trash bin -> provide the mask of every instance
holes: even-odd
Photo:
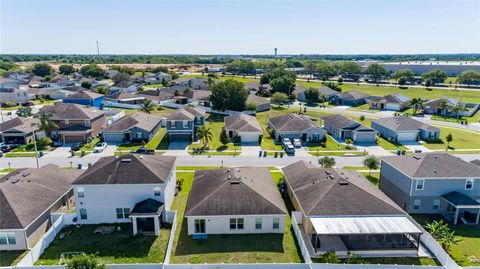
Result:
[[[39,153],[39,157],[42,157],[44,155],[43,151],[40,151]]]
[[[82,169],[82,164],[78,163],[80,164],[77,164],[77,167],[79,170]]]
[[[267,151],[264,151],[263,153],[263,157],[266,157],[267,155]]]
[[[283,154],[285,153],[281,152],[280,153],[280,158],[283,158]]]
[[[401,150],[397,150],[397,155],[401,155]]]
[[[274,158],[277,158],[278,156],[278,152],[275,152],[274,154]]]
[[[262,157],[262,151],[259,151],[259,157]]]
[[[88,167],[89,169],[92,165],[92,163],[88,163]]]

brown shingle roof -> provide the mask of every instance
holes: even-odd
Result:
[[[24,133],[31,133],[32,131],[32,124],[39,124],[40,120],[37,118],[30,118],[16,117],[11,119],[0,124],[0,132],[7,132],[11,130],[15,130]],[[39,126],[35,126],[34,125],[33,130],[37,131],[39,130]]]
[[[52,120],[74,119],[89,119],[91,120],[99,117],[104,115],[104,112],[96,109],[91,108],[87,108],[78,104],[57,102],[52,106],[45,106],[40,109],[39,114],[46,113],[50,113],[53,115]]]
[[[273,117],[268,119],[273,127],[276,131],[297,132],[306,130],[310,128],[317,128],[319,131],[324,132],[323,128],[315,125],[307,116],[290,113],[291,114],[280,115],[282,116]]]
[[[114,123],[106,127],[103,131],[105,132],[124,131],[134,127],[136,127],[146,131],[150,132],[161,122],[162,118],[161,116],[138,112],[133,114],[124,116],[118,120]]]
[[[175,110],[167,117],[167,120],[192,120],[196,117],[205,116],[205,111],[201,109],[188,106]]]
[[[409,131],[422,129],[425,130],[439,131],[439,129],[429,125],[423,123],[413,119],[409,117],[401,116],[397,116],[395,117],[391,117],[378,119],[373,121],[374,122],[388,129],[395,131]]]
[[[229,130],[235,130],[239,132],[262,132],[262,129],[256,118],[252,116],[244,114],[239,114],[237,115],[224,117],[225,128]]]

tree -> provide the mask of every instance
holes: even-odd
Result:
[[[347,138],[345,141],[346,145],[347,145],[347,149],[350,149],[352,144],[353,144],[353,140],[351,138]]]
[[[22,107],[18,109],[16,113],[19,117],[28,117],[32,116],[32,108],[30,107]]]
[[[337,264],[341,262],[340,258],[337,256],[335,251],[334,250],[330,250],[321,255],[321,261],[322,263]]]
[[[58,128],[57,124],[51,119],[54,116],[50,113],[41,113],[39,119],[40,121],[39,126],[39,130],[44,131],[49,138],[51,135],[51,131],[56,128]]]
[[[65,75],[69,75],[74,73],[75,72],[75,68],[71,65],[68,64],[64,64],[59,67],[59,73]]]
[[[39,140],[38,141],[37,145],[38,145],[39,150],[43,150],[45,149],[53,143],[52,139],[49,137],[44,137]]]
[[[380,160],[378,157],[371,155],[369,156],[367,156],[363,161],[363,165],[368,168],[369,168],[369,175],[371,175],[371,171],[374,170],[378,169],[380,165]]]
[[[221,133],[220,134],[220,143],[221,141],[222,145],[224,145],[228,144],[230,141],[230,140],[228,136],[227,131],[223,128]]]
[[[448,107],[448,105],[446,99],[442,98],[436,105],[437,111],[436,111],[438,114],[438,109],[442,111]]]
[[[81,67],[80,72],[80,73],[85,76],[90,77],[97,79],[101,79],[106,77],[107,75],[105,71],[102,68],[95,64],[91,64]]]
[[[413,98],[409,100],[409,105],[412,106],[413,112],[414,117],[417,113],[418,109],[423,108],[423,103],[424,103],[422,99],[420,98]]]
[[[450,146],[449,143],[453,141],[453,136],[450,132],[445,138],[447,142],[447,148],[451,147]]]
[[[407,78],[405,77],[400,77],[397,81],[399,85],[403,86],[406,85],[407,81]]]
[[[327,80],[331,77],[336,75],[336,71],[334,67],[330,64],[327,62],[322,62],[319,62],[317,66],[318,66],[317,71],[319,75],[326,78],[325,80]]]
[[[272,80],[278,78],[284,77],[292,80],[295,81],[296,76],[296,72],[286,70],[284,67],[276,67],[262,74],[260,78],[260,83],[262,84],[266,84],[271,83]]]
[[[287,95],[283,93],[277,92],[278,93],[274,93],[270,99],[272,103],[278,104],[282,105],[281,104],[288,102],[289,99]]]
[[[347,61],[343,62],[340,62],[342,63],[336,65],[338,71],[342,77],[350,79],[357,80],[361,71],[361,67],[358,63],[351,61]]]
[[[244,108],[248,111],[256,111],[257,109],[257,104],[256,104],[252,102],[248,102],[247,104],[246,102],[246,108]]]
[[[341,92],[342,90],[340,86],[336,83],[332,82],[327,82],[322,84],[325,85],[327,87],[331,88],[333,90],[338,91],[336,92]]]
[[[425,87],[428,89],[431,85],[432,87],[433,83],[431,79],[426,79],[424,85],[425,83]]]
[[[387,76],[388,72],[383,65],[378,64],[374,63],[375,64],[371,64],[366,68],[365,73],[371,77],[372,79],[373,77],[374,82],[376,82],[383,77]]]
[[[335,166],[336,163],[334,157],[330,157],[327,156],[320,158],[318,161],[320,165],[324,168],[330,168],[334,166]]]
[[[434,238],[441,243],[441,244],[444,249],[448,251],[449,250],[451,245],[456,245],[460,241],[455,238],[455,231],[451,231],[451,230],[447,224],[441,219],[439,220],[435,220],[432,222],[427,224],[426,227],[429,232],[432,236]]]
[[[463,84],[467,84],[468,88],[471,84],[480,84],[480,71],[476,70],[465,70],[458,76],[457,81],[458,83]]]
[[[229,110],[240,111],[244,111],[246,107],[246,102],[248,95],[248,93],[241,82],[231,79],[229,79],[222,82],[213,85],[211,92],[210,100],[212,103],[212,109],[222,111]]]
[[[45,76],[53,74],[53,69],[49,64],[45,63],[37,63],[33,66],[32,71],[32,73],[38,76],[45,77]]]
[[[106,95],[108,92],[108,88],[104,86],[100,86],[96,89],[97,93]]]
[[[147,99],[141,105],[140,111],[144,112],[148,114],[149,114],[154,110],[156,106],[151,100]]]
[[[92,255],[79,254],[74,256],[70,259],[68,261],[67,267],[70,269],[103,269],[106,267],[103,265],[101,265],[97,263],[97,261],[93,255]]]
[[[391,78],[395,79],[401,86],[403,84],[400,84],[400,79],[403,78],[405,79],[405,82],[413,80],[415,76],[412,70],[410,69],[399,69],[392,74]]]
[[[458,103],[451,108],[451,111],[456,114],[455,115],[458,121],[459,115],[460,117],[460,112],[465,111],[466,109],[464,103],[458,102],[460,103]]]
[[[90,89],[92,87],[92,83],[89,81],[84,81],[81,83],[81,87],[88,89]]]
[[[317,72],[317,63],[312,61],[309,61],[304,64],[304,72],[308,75],[307,78],[307,82],[309,82],[315,72],[316,70]]]
[[[282,76],[284,77],[273,78],[275,79],[270,80],[270,85],[272,89],[272,92],[281,92],[286,94],[289,96],[291,95],[295,88],[295,79],[287,76]]]
[[[122,72],[115,74],[112,78],[112,79],[115,83],[126,82],[130,81],[131,79],[129,74],[124,72]]]
[[[305,99],[310,103],[315,103],[319,102],[320,98],[320,94],[318,89],[310,88],[309,88],[304,92],[305,96]]]
[[[205,148],[207,148],[209,143],[213,138],[213,133],[211,128],[210,127],[206,127],[202,126],[197,129],[197,137],[202,140],[202,142]]]
[[[432,69],[422,74],[422,79],[426,81],[425,82],[428,80],[430,80],[432,86],[439,83],[443,83],[446,80],[447,76],[445,72],[439,69]]]

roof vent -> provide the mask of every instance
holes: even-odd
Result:
[[[240,181],[238,180],[231,180],[230,183],[232,185],[236,185],[240,184]]]
[[[131,159],[122,159],[121,162],[124,163],[129,163],[133,160]]]
[[[414,155],[413,158],[417,160],[421,159],[420,158],[420,156]]]
[[[237,168],[237,172],[240,172],[240,168]]]
[[[32,173],[29,172],[27,172],[21,175],[24,177],[26,177],[30,175]]]
[[[344,180],[340,180],[339,183],[339,185],[347,185],[350,183],[348,181]]]
[[[333,180],[334,178],[335,180],[335,176],[333,175],[329,175],[329,178]]]
[[[227,180],[229,180],[233,177],[231,175],[228,175]]]
[[[140,155],[139,158],[140,159],[142,160],[144,157],[143,155]]]
[[[20,181],[20,179],[14,179],[14,180],[10,182],[13,184],[14,184]]]

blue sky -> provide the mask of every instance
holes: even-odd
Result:
[[[382,0],[318,1],[298,0],[294,1],[252,0],[211,0],[207,1],[197,0],[156,1],[150,0],[105,0],[101,1],[85,0],[0,0],[0,53],[50,53],[89,54],[96,53],[95,41],[99,39],[101,53],[110,54],[271,54],[276,46],[281,54],[349,54],[370,53],[375,54],[392,53],[480,53],[480,0],[416,0],[400,1]]]

